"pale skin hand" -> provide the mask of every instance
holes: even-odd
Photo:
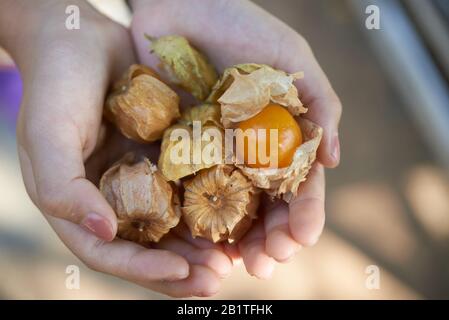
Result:
[[[20,68],[24,83],[24,96],[18,124],[18,141],[19,155],[26,188],[32,199],[67,246],[83,261],[93,269],[118,276],[171,296],[208,295],[215,293],[219,287],[219,279],[230,272],[231,263],[218,247],[201,240],[193,241],[184,228],[159,245],[159,250],[144,248],[129,242],[119,240],[110,241],[116,234],[116,221],[114,213],[96,188],[86,177],[84,163],[95,147],[100,128],[102,103],[110,78],[116,78],[133,60],[132,51],[126,31],[98,14],[82,1],[31,1],[3,0],[1,11],[9,14],[0,16],[0,43],[10,51]],[[144,31],[155,35],[171,33],[185,34],[209,54],[216,65],[221,68],[237,62],[265,62],[289,71],[304,70],[309,76],[308,82],[299,83],[303,101],[315,110],[308,115],[324,127],[326,136],[319,155],[321,162],[327,166],[335,166],[338,162],[338,151],[332,158],[332,137],[336,132],[340,111],[338,100],[304,42],[281,23],[250,4],[243,4],[241,9],[223,1],[209,2],[205,8],[192,0],[186,9],[182,3],[164,2],[151,9],[145,7],[134,21],[134,35],[137,35],[139,22]],[[261,278],[268,277],[273,267],[274,259],[282,261],[290,257],[300,244],[310,244],[317,239],[324,222],[324,177],[322,167],[318,165],[289,212],[285,204],[269,212],[239,245],[240,253],[230,247],[228,254],[241,254],[249,272]],[[68,33],[64,28],[64,10],[67,4],[79,4],[83,17],[81,30]],[[278,50],[266,45],[263,37],[252,43],[247,40],[260,32],[276,43],[280,37],[275,31],[292,39],[290,44],[298,54],[290,61],[285,61],[292,53],[283,53],[279,48],[291,41],[279,41]],[[138,53],[142,60],[147,44],[137,38]],[[215,27],[201,30],[201,15]],[[97,218],[88,220],[89,213],[97,213]],[[92,230],[79,226],[87,221]],[[145,26],[151,13],[154,22]],[[174,19],[164,19],[164,15],[175,15]],[[167,24],[172,21],[165,30],[160,24]],[[239,42],[230,38],[241,37]],[[175,29],[173,21],[180,23]],[[25,13],[21,20],[15,18]],[[22,30],[18,36],[15,30]]]
[[[0,7],[0,44],[10,52],[20,69],[24,85],[24,94],[17,127],[18,150],[23,177],[27,191],[32,199],[61,239],[76,256],[92,269],[111,274],[163,293],[177,297],[211,295],[218,291],[221,279],[231,271],[232,263],[220,247],[200,240],[194,241],[184,228],[163,240],[156,248],[149,249],[127,241],[114,239],[118,225],[114,212],[94,184],[86,178],[85,162],[91,155],[96,145],[101,125],[103,101],[111,79],[117,78],[134,60],[131,40],[127,31],[98,13],[84,1],[52,1],[2,0]],[[76,3],[81,9],[81,30],[69,31],[65,28],[65,7]],[[108,158],[111,154],[106,152],[96,151],[95,159]],[[122,145],[114,141],[114,147]]]
[[[163,1],[149,0],[131,0],[134,12],[132,32],[139,61],[156,68],[157,61],[148,54],[148,41],[143,37],[144,33],[154,36],[173,34],[184,35],[210,58],[211,62],[221,71],[226,67],[234,64],[247,62],[264,63],[289,72],[304,71],[305,78],[296,82],[302,102],[310,108],[305,116],[324,128],[324,136],[317,155],[319,161],[308,175],[308,180],[301,185],[298,197],[288,205],[281,202],[266,205],[267,209],[262,214],[257,223],[236,247],[229,246],[227,251],[229,255],[236,259],[241,257],[249,273],[260,278],[270,278],[276,261],[283,262],[288,261],[301,246],[309,246],[315,244],[321,234],[325,220],[324,203],[325,183],[323,166],[332,168],[338,165],[340,156],[338,134],[338,125],[341,113],[341,103],[313,55],[306,41],[297,33],[280,21],[249,1],[215,0],[167,0]]]

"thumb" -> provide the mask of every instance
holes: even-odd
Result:
[[[71,221],[87,228],[98,237],[108,241],[114,238],[117,228],[116,217],[112,209],[97,188],[86,178],[84,160],[92,151],[95,146],[101,120],[103,93],[106,89],[107,83],[106,76],[87,63],[83,64],[78,55],[74,57],[65,49],[59,49],[58,54],[65,53],[55,59],[56,52],[47,55],[41,54],[35,59],[45,59],[29,72],[24,74],[24,94],[17,129],[20,160],[26,188],[35,204],[46,214]],[[60,76],[69,68],[76,71],[69,78]],[[47,63],[48,56],[53,58],[51,64]]]
[[[82,152],[70,138],[66,131],[64,135],[53,132],[40,132],[28,133],[19,136],[29,136],[25,139],[19,139],[19,153],[25,184],[28,192],[33,201],[45,214],[71,221],[84,227],[103,240],[110,241],[115,237],[117,226],[116,217],[112,209],[95,185],[85,178]]]

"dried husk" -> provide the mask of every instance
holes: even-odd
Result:
[[[236,70],[241,74],[248,74],[256,70],[265,65],[258,64],[252,63],[247,63],[243,64],[237,64],[232,67],[226,68],[220,78],[213,87],[211,92],[206,101],[206,102],[211,103],[217,104],[218,100],[229,87],[233,83],[233,78],[231,75],[231,71]]]
[[[220,111],[218,105],[204,104],[189,109],[183,114],[179,122],[166,130],[163,137],[161,147],[161,152],[158,163],[158,167],[167,180],[171,181],[175,181],[195,173],[203,169],[209,168],[223,162],[224,152],[224,132],[221,127],[220,118]],[[185,163],[177,163],[173,161],[172,153],[179,149],[185,141],[171,139],[172,132],[179,129],[184,130],[188,133],[188,141],[190,150],[189,161]],[[201,149],[201,154],[205,153],[205,147],[210,149],[221,150],[221,154],[217,161],[207,161],[202,157],[199,162],[194,160],[194,152]],[[221,139],[203,140],[202,136],[204,132],[211,132],[208,130],[212,130],[220,134]],[[201,135],[197,136],[193,135],[193,121],[199,121],[201,124]]]
[[[231,127],[236,123],[243,121],[252,117],[259,113],[270,101],[286,107],[292,115],[296,116],[307,111],[298,97],[298,92],[293,82],[303,77],[301,72],[290,74],[283,71],[274,69],[268,65],[248,64],[242,64],[226,69],[221,79],[214,87],[212,92],[207,101],[213,103],[217,102],[221,105],[222,123],[226,128]]]
[[[158,242],[162,236],[169,232],[169,230],[177,225],[181,215],[179,198],[176,193],[173,185],[166,181],[154,165],[151,164],[149,160],[145,158],[141,161],[135,163],[133,154],[127,154],[124,158],[105,172],[100,181],[100,189],[103,194],[116,213],[118,222],[118,227],[117,236],[121,238],[142,244],[146,244],[150,242]]]
[[[206,57],[196,49],[184,37],[173,35],[165,36],[155,39],[148,37],[152,42],[150,46],[151,52],[156,54],[161,61],[161,65],[170,78],[170,80],[192,94],[196,98],[201,101],[205,100],[210,93],[212,87],[216,82],[218,78],[217,74],[214,68],[208,61]]]
[[[193,237],[197,236],[206,238],[214,242],[226,240],[230,243],[237,241],[245,234],[252,224],[252,220],[257,218],[257,210],[259,203],[259,198],[260,192],[238,169],[233,166],[227,165],[218,165],[208,169],[200,171],[195,177],[189,180],[184,183],[185,190],[182,211],[183,217],[191,232]]]
[[[222,127],[221,120],[220,122],[221,116],[220,105],[208,103],[204,103],[194,107],[190,108],[183,112],[181,117],[178,122],[185,125],[192,126],[194,121],[200,121],[202,126],[209,125],[214,125],[218,127]]]
[[[152,69],[142,65],[132,65],[118,82],[114,86],[111,94],[107,97],[104,110],[105,117],[115,124],[124,135],[129,138],[141,142],[151,142],[161,138],[164,130],[180,116],[179,107],[179,98],[177,94],[159,79],[157,74]]]
[[[291,165],[284,168],[251,168],[241,164],[236,164],[247,177],[252,181],[254,185],[264,190],[272,197],[283,198],[286,202],[290,202],[297,194],[300,183],[306,180],[306,177],[316,157],[316,153],[320,143],[323,131],[322,128],[311,121],[300,117],[298,120],[302,133],[304,141],[296,150]]]

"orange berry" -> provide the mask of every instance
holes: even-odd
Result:
[[[270,150],[270,129],[277,129],[278,142],[277,155],[277,168],[288,167],[291,164],[295,151],[302,143],[302,135],[300,127],[294,118],[285,107],[272,103],[270,103],[259,113],[253,117],[239,123],[238,128],[247,133],[243,138],[244,143],[237,143],[236,154],[238,159],[243,161],[247,166],[255,168],[265,168],[270,167],[270,162],[264,161],[264,158],[260,159],[259,151],[259,145],[265,147],[265,153],[262,149],[262,156],[265,155],[269,159],[271,155]],[[258,133],[258,129],[265,129],[265,134]],[[251,135],[247,129],[252,129],[255,134]],[[251,154],[255,149],[256,155]],[[254,146],[252,149],[250,146]]]

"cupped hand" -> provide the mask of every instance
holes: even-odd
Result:
[[[282,202],[270,203],[268,200],[258,221],[236,247],[228,247],[227,253],[235,258],[242,257],[248,273],[261,278],[269,278],[276,262],[288,261],[300,247],[313,245],[318,239],[323,229],[325,217],[324,204],[325,183],[323,166],[334,167],[338,165],[340,156],[338,133],[338,126],[341,113],[341,103],[315,58],[308,44],[300,35],[276,18],[249,1],[213,0],[168,0],[164,1],[146,0],[132,0],[134,15],[132,33],[139,61],[156,68],[157,62],[148,52],[148,41],[144,38],[145,33],[154,36],[173,34],[183,35],[208,56],[213,64],[221,71],[226,67],[246,62],[264,63],[289,72],[303,71],[305,77],[296,83],[302,101],[309,109],[305,116],[324,128],[323,138],[318,152],[318,161],[309,173],[307,181],[301,185],[298,196],[288,204]]]
[[[115,214],[95,185],[87,176],[98,177],[105,165],[125,151],[133,148],[133,144],[114,134],[103,142],[102,135],[102,111],[104,98],[111,80],[117,78],[134,60],[132,44],[127,30],[98,13],[84,1],[16,1],[10,1],[9,14],[19,16],[21,35],[6,35],[3,39],[20,69],[24,85],[24,91],[17,128],[18,150],[22,172],[27,192],[61,239],[76,256],[92,269],[111,274],[172,296],[210,295],[218,291],[220,279],[230,271],[231,262],[219,247],[199,240],[193,241],[182,225],[156,247],[148,248],[124,240],[114,239],[117,229],[117,223]],[[65,23],[65,7],[75,4],[80,7],[81,30],[67,30]],[[86,168],[85,163],[87,159],[93,164]]]

